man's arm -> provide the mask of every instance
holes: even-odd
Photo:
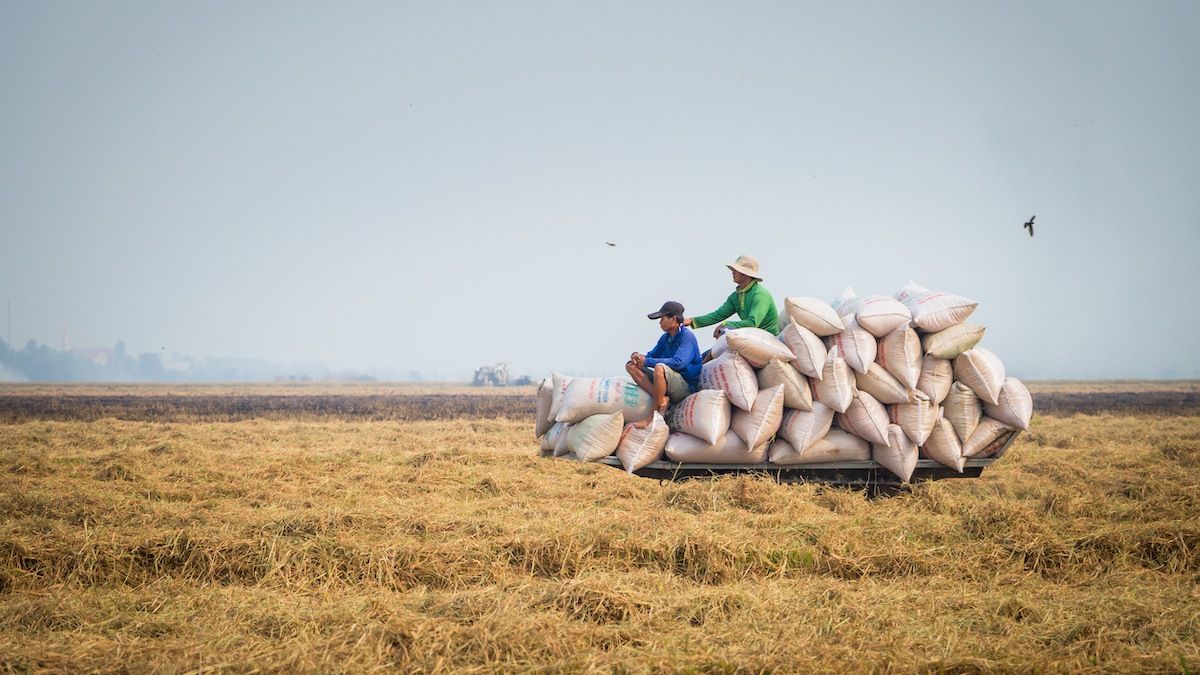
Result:
[[[760,292],[752,295],[745,316],[743,316],[737,321],[726,322],[725,327],[731,329],[749,327],[761,327],[768,313],[769,304],[773,304],[773,300],[766,292]]]
[[[730,295],[724,303],[717,309],[710,313],[700,316],[692,318],[692,327],[699,328],[717,323],[733,315],[736,310],[736,293]]]
[[[664,332],[660,337],[656,344],[646,355],[647,359],[649,359],[664,356],[666,352],[667,333]]]
[[[677,342],[674,354],[668,355],[661,358],[646,358],[646,367],[654,367],[658,363],[677,371],[681,371],[697,357],[699,353],[698,344],[694,335],[689,332]]]

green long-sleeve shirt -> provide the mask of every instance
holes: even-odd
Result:
[[[743,290],[738,290],[731,294],[719,308],[709,314],[693,317],[693,327],[698,328],[718,323],[736,313],[740,320],[724,323],[727,328],[758,327],[777,335],[779,331],[778,314],[774,300],[769,291],[757,281],[753,281]]]

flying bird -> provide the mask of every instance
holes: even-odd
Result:
[[[1037,217],[1034,214],[1028,221],[1024,223],[1024,228],[1028,229],[1029,234],[1032,238],[1033,232],[1034,219]]]
[[[611,247],[615,247],[616,245],[615,243],[606,241],[605,243],[609,246]]]

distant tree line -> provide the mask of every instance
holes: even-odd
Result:
[[[117,341],[111,351],[105,350],[58,350],[30,339],[20,350],[14,349],[0,338],[0,382],[185,382],[310,381],[331,379],[369,381],[375,379],[364,375],[331,375],[320,363],[295,366],[281,366],[254,359],[219,357],[197,360],[187,356],[165,359],[166,354],[142,353],[135,356],[129,354],[124,341]],[[98,351],[104,352],[98,359]]]

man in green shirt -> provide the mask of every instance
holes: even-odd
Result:
[[[773,335],[778,334],[780,328],[776,305],[770,293],[762,284],[757,260],[749,255],[742,255],[737,258],[735,262],[726,266],[731,270],[736,289],[719,308],[708,314],[684,319],[684,325],[697,328],[718,324],[713,337],[717,337],[727,329],[747,327],[758,327],[768,331]],[[735,313],[740,317],[738,321],[724,321]]]

